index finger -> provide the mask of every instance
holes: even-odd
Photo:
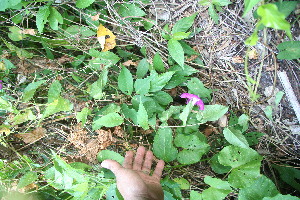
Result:
[[[161,178],[165,163],[163,160],[159,160],[157,163],[157,164],[152,176],[153,177],[158,180],[162,179]]]

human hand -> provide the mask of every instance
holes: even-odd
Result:
[[[160,181],[162,173],[164,166],[164,160],[159,160],[154,171],[152,175],[150,174],[152,163],[154,156],[151,151],[146,151],[145,147],[140,146],[137,150],[135,158],[133,160],[134,153],[131,151],[126,152],[125,158],[122,166],[117,162],[113,160],[104,160],[101,164],[102,167],[109,169],[115,174],[117,182],[117,187],[124,199],[125,200],[163,200],[164,196],[162,188]]]

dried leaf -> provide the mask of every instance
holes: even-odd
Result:
[[[138,66],[138,62],[135,62],[131,60],[127,60],[126,62],[122,63],[124,66],[128,67],[132,65],[133,66]]]
[[[120,126],[116,126],[114,129],[113,134],[119,137],[124,138],[124,131]]]
[[[233,57],[232,58],[232,62],[235,63],[244,63],[244,59],[240,56],[235,56]]]
[[[251,52],[250,50],[248,54],[249,58],[250,59],[258,59],[258,54],[256,50],[257,49],[252,49]]]
[[[103,52],[107,51],[114,48],[116,45],[116,40],[115,42],[116,37],[110,30],[106,28],[101,24],[100,24],[97,31],[97,38],[101,46]],[[109,38],[106,38],[106,36],[109,36]]]
[[[0,135],[3,136],[8,136],[10,133],[11,132],[9,128],[5,127],[1,127],[0,130]]]
[[[99,15],[101,14],[97,14],[93,16],[91,16],[92,21],[95,21],[99,20]]]
[[[28,144],[31,143],[33,143],[39,140],[44,137],[46,133],[46,129],[42,128],[43,127],[39,127],[37,128],[31,132],[29,133],[19,134],[15,135],[19,138],[23,139],[24,142]]]
[[[25,30],[21,30],[20,33],[23,34],[36,35],[36,33],[35,29],[23,29]]]
[[[228,123],[228,119],[226,115],[223,115],[218,121],[218,125],[221,127],[226,127]]]

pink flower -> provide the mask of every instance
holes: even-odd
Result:
[[[184,93],[179,97],[184,98],[188,99],[187,100],[186,104],[187,103],[188,104],[191,100],[193,105],[197,105],[199,108],[199,110],[204,110],[204,104],[202,100],[201,100],[199,96],[192,94],[188,93]]]

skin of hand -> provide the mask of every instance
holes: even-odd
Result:
[[[119,191],[125,200],[163,200],[164,198],[163,190],[160,181],[165,162],[163,160],[159,160],[154,171],[152,175],[150,175],[152,163],[154,156],[152,152],[146,150],[144,146],[140,146],[137,150],[136,155],[134,159],[134,153],[131,151],[127,151],[125,157],[124,161],[122,166],[117,162],[113,160],[104,160],[101,164],[102,167],[109,169],[115,174],[117,183],[117,187]]]

